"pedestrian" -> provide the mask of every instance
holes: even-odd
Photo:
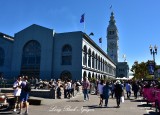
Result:
[[[56,89],[57,91],[56,90],[57,94],[57,99],[61,99],[61,83],[60,78],[57,83],[57,87]]]
[[[108,100],[110,95],[110,91],[111,87],[110,89],[109,84],[107,81],[103,88],[103,99],[105,99],[105,105],[107,108],[108,104]]]
[[[76,83],[76,88],[78,94],[79,92],[79,88],[81,85],[79,81],[79,79]]]
[[[20,111],[16,114],[22,114],[22,108],[24,105],[26,109],[25,114],[26,115],[28,115],[28,109],[29,105],[27,101],[28,101],[29,95],[30,90],[31,92],[31,87],[29,82],[28,81],[28,76],[24,76],[23,80],[20,86],[21,86],[22,92],[21,90],[20,99]]]
[[[118,109],[120,107],[120,103],[122,95],[123,90],[122,87],[121,83],[118,79],[116,82],[115,89],[115,94],[117,105]]]
[[[131,94],[131,88],[132,90],[130,83],[128,82],[126,82],[125,89],[126,87],[127,97],[128,98],[130,98]]]
[[[111,97],[114,98],[115,90],[115,85],[113,81],[111,83]]]
[[[87,97],[89,101],[89,97],[88,92],[90,87],[90,83],[86,77],[84,77],[82,85],[82,88],[84,96],[84,101],[88,100],[87,99]]]
[[[67,98],[67,90],[68,92],[67,87],[67,82],[66,79],[63,85],[64,93],[64,98]]]
[[[35,78],[35,88],[34,89],[40,88],[39,87],[39,83],[38,78]]]
[[[71,85],[72,86],[70,78],[67,83],[67,98],[70,99],[71,97],[71,87],[72,89]]]
[[[133,89],[135,99],[137,99],[137,94],[139,90],[139,86],[137,82],[134,82],[132,86],[132,91]]]
[[[20,86],[22,81],[21,80],[21,76],[18,76],[17,80],[15,81],[13,85],[14,93],[13,92],[14,97],[14,101],[15,105],[14,106],[14,110],[12,111],[16,112],[17,106],[20,107],[20,98],[21,90],[21,86]]]
[[[103,90],[104,84],[104,80],[101,80],[99,84],[98,85],[98,92],[100,96],[100,101],[99,106],[102,106],[103,102]]]

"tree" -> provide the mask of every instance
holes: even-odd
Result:
[[[144,62],[138,63],[138,61],[135,61],[133,65],[132,66],[131,70],[134,74],[133,73],[134,77],[133,79],[141,79],[144,78],[142,79],[147,78],[145,77],[149,75],[147,67],[147,62]]]

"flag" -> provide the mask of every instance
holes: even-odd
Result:
[[[91,35],[94,36],[94,33],[92,32],[88,35],[91,36]]]
[[[99,43],[102,43],[102,38],[99,38]]]
[[[82,14],[81,16],[80,23],[83,23],[84,22],[84,18],[85,14]]]

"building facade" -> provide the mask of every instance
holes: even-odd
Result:
[[[66,79],[80,80],[84,77],[88,77],[89,79],[94,78],[104,78],[102,79],[111,78],[115,78],[116,74],[116,64],[88,35],[80,31],[72,32],[60,33],[56,33],[51,29],[47,28],[34,24],[16,33],[14,37],[1,33],[0,38],[0,75],[7,78],[12,78],[18,76],[19,74],[24,75],[31,77],[36,77],[42,79],[59,79],[57,78]]]

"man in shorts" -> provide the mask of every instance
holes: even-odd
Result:
[[[28,107],[29,105],[27,101],[29,97],[29,91],[26,91],[26,88],[28,83],[27,79],[28,81],[28,76],[24,76],[23,80],[21,84],[22,92],[21,90],[20,99],[20,111],[16,114],[22,114],[22,108],[24,103],[26,109],[25,114],[26,115],[28,115]]]

